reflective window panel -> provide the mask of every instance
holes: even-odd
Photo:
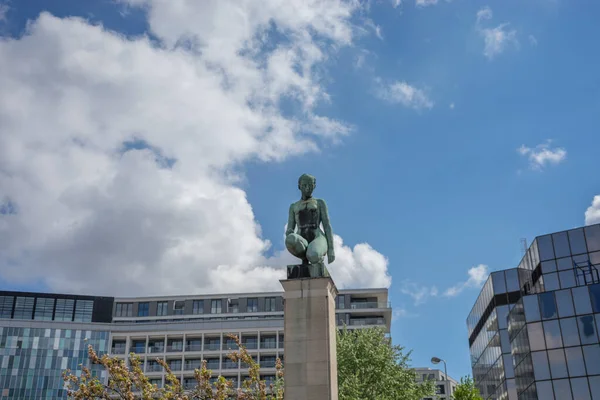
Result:
[[[536,352],[532,352],[531,356],[534,369],[535,380],[546,380],[551,378],[549,364],[547,356],[546,351],[540,351]]]
[[[552,382],[550,381],[546,381],[544,382],[536,382],[537,388],[538,399],[543,399],[554,400],[555,398],[553,393]]]
[[[570,380],[572,390],[573,398],[575,400],[591,400],[590,392],[588,385],[588,379],[584,377],[582,378],[576,378]]]
[[[569,240],[572,254],[582,254],[587,252],[587,248],[584,233],[584,229],[578,229],[572,230],[568,232]]]
[[[528,296],[523,296],[523,303],[525,311],[526,321],[529,322],[539,321],[541,317],[540,316],[540,312],[539,308],[537,295],[532,295]]]
[[[573,297],[575,308],[576,313],[579,315],[592,313],[592,309],[588,287],[584,286],[580,286],[582,287],[572,288]]]
[[[575,318],[566,318],[560,320],[561,329],[562,333],[563,341],[565,347],[572,346],[576,346],[581,344],[578,330],[577,326],[577,322]]]
[[[548,357],[552,379],[563,378],[568,377],[568,373],[567,366],[563,349],[558,349],[554,350],[548,350]]]
[[[578,346],[574,347],[570,347],[565,349],[565,354],[570,378],[571,377],[583,376],[586,375],[586,370],[584,361],[583,354],[581,347]]]
[[[547,292],[539,294],[539,299],[541,314],[542,319],[550,319],[557,318],[557,310],[556,306],[553,292]]]
[[[571,290],[567,289],[565,290],[556,291],[555,294],[557,304],[558,312],[559,317],[561,318],[573,316],[575,312],[574,311],[573,298],[572,300]]]
[[[600,345],[597,344],[593,345],[583,346],[583,351],[588,375],[600,375]]]
[[[584,228],[586,238],[587,246],[589,252],[600,251],[600,225],[589,226]]]
[[[561,379],[559,380],[554,380],[553,385],[556,399],[565,400],[573,400],[571,393],[569,381],[568,379]]]
[[[551,235],[546,235],[537,238],[537,241],[540,258],[540,261],[544,261],[556,258],[554,257],[554,250]],[[600,238],[600,233],[599,236]],[[589,248],[589,243],[588,246]]]

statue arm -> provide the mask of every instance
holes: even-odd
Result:
[[[287,225],[286,236],[290,234],[295,232],[296,224],[294,208],[294,204],[291,204],[289,210],[288,222]]]
[[[334,251],[333,232],[329,217],[327,206],[325,200],[319,200],[319,204],[321,219],[323,226],[325,235],[327,240],[328,248],[328,254],[330,258],[334,256]]]

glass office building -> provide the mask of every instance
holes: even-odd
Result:
[[[555,400],[600,400],[600,348],[598,332],[600,328],[600,277],[597,272],[600,265],[600,225],[595,225],[537,237],[516,269],[494,272],[485,284],[467,321],[474,379],[484,399]]]
[[[262,378],[269,382],[275,379],[277,357],[284,361],[284,332],[283,298],[281,292],[264,293],[117,298],[0,291],[0,399],[55,399],[66,398],[61,372],[65,370],[80,371],[80,364],[88,365],[87,345],[91,344],[99,353],[107,353],[125,359],[132,352],[142,357],[144,371],[153,383],[162,386],[165,382],[164,370],[156,361],[157,357],[165,360],[186,387],[195,386],[194,371],[205,360],[215,376],[221,375],[232,381],[237,388],[248,376],[247,365],[229,361],[228,354],[237,346],[228,334],[237,335],[261,367]],[[389,333],[392,312],[387,289],[359,289],[355,290],[341,290],[336,299],[336,318],[338,326],[346,326],[350,329],[373,326],[379,326]],[[106,378],[101,370],[94,369],[94,373]]]

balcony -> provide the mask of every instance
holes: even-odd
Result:
[[[260,367],[263,368],[275,368],[276,366],[276,360],[268,359],[269,360],[264,360],[260,362]]]
[[[144,354],[145,352],[145,346],[143,347],[137,346],[135,347],[131,347],[130,352],[137,354]]]
[[[199,342],[198,344],[188,344],[186,347],[186,351],[189,352],[196,351],[200,351],[202,350],[202,346]]]
[[[192,371],[196,369],[200,369],[201,367],[201,360],[197,359],[199,360],[187,360],[185,364],[185,370],[188,371]]]
[[[159,364],[154,362],[152,363],[148,363],[146,367],[146,372],[161,372],[165,369]]]
[[[226,360],[228,361],[223,361],[222,365],[222,369],[238,369],[239,367],[238,362],[234,362],[230,360]]]
[[[254,340],[250,340],[242,342],[242,345],[248,350],[253,350],[258,349],[258,343],[256,339]]]
[[[370,309],[378,309],[391,308],[391,303],[389,302],[351,302],[350,307],[351,310]]]
[[[263,349],[275,349],[277,348],[277,344],[275,338],[268,338],[270,339],[265,338],[265,340],[261,340],[260,344],[260,348]]]
[[[213,361],[215,362],[207,362],[207,369],[212,370],[216,370],[220,369],[220,366],[218,361]]]
[[[220,350],[220,343],[218,342],[212,342],[208,343],[205,343],[204,348],[205,351],[216,351]]]
[[[125,354],[126,349],[124,348],[126,347],[113,347],[111,350],[111,354],[116,355],[121,355]]]
[[[182,369],[182,363],[179,361],[175,362],[168,363],[169,368],[174,372],[177,371],[181,371]]]
[[[355,319],[350,319],[350,326],[359,326],[378,325],[385,325],[385,321],[384,318],[353,318]]]
[[[182,344],[180,345],[175,345],[167,346],[167,352],[182,352],[183,350],[183,346]]]
[[[156,354],[157,353],[163,353],[165,348],[164,345],[149,345],[148,349],[148,353]]]

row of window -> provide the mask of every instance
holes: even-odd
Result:
[[[92,322],[93,300],[70,299],[17,296],[0,296],[0,318],[6,318],[49,321],[61,321]]]
[[[189,371],[193,371],[201,368],[203,359],[207,364],[207,368],[211,370],[226,369],[240,369],[248,368],[248,365],[242,362],[234,361],[227,357],[208,357],[204,359],[196,358],[185,359],[185,362],[180,359],[167,359],[166,362],[172,372]],[[260,361],[255,355],[252,359],[259,364],[263,368],[275,368],[278,356],[273,355],[265,355],[260,357]],[[145,372],[163,372],[164,368],[155,359],[146,361]],[[283,360],[283,355],[279,357],[282,362]]]
[[[158,353],[171,352],[182,352],[184,349],[184,339],[162,339],[136,340],[131,340],[129,351],[135,353]],[[238,349],[235,340],[228,338],[221,339],[220,337],[205,337],[204,341],[200,338],[194,338],[185,340],[185,351],[201,351],[232,350]],[[274,334],[269,336],[262,336],[260,339],[260,349],[273,349],[277,348],[277,338]],[[258,349],[259,341],[257,336],[242,336],[242,345],[248,350]],[[125,354],[126,350],[126,340],[115,340],[112,345],[112,354]],[[283,348],[284,339],[282,333],[279,336],[279,347]]]
[[[133,317],[133,303],[116,303],[115,317]],[[138,302],[137,317],[146,317],[150,315],[150,302]],[[212,299],[210,302],[210,314],[222,314],[222,308],[223,299]],[[157,306],[156,316],[165,316],[169,315],[168,310],[168,301],[158,301]],[[192,314],[204,314],[204,300],[193,300],[192,309]],[[172,315],[183,315],[185,312],[185,301],[175,301],[173,305],[173,311]],[[272,312],[276,311],[276,297],[267,297],[265,300],[265,312]],[[258,302],[258,298],[248,298],[246,312],[259,312]],[[239,313],[239,303],[237,299],[228,302],[228,309],[230,313]]]

